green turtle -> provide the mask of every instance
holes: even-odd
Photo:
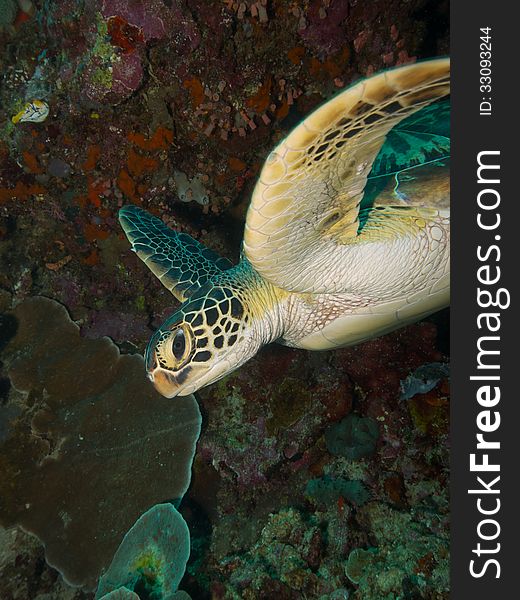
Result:
[[[235,266],[186,234],[172,231],[160,220],[133,205],[121,208],[120,221],[134,251],[182,304],[153,335],[144,354],[148,375],[160,393],[167,397],[187,395],[226,376],[256,354],[262,346],[274,341],[308,350],[324,350],[356,344],[422,318],[449,304],[449,58],[441,58],[392,69],[353,84],[306,117],[269,155],[256,183],[247,215],[240,263]]]

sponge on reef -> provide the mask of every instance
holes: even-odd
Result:
[[[96,596],[96,600],[109,597],[104,595],[122,587],[135,591],[143,590],[144,595],[148,598],[160,598],[164,600],[172,600],[183,576],[190,551],[190,540],[188,528],[183,518],[171,504],[161,504],[155,506],[142,515],[125,536],[113,559],[108,571],[101,577]]]

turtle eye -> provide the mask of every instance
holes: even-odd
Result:
[[[184,332],[182,328],[179,328],[176,332],[173,338],[172,343],[172,350],[173,354],[178,361],[182,360],[185,354],[186,348],[186,340]]]

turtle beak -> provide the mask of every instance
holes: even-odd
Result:
[[[157,337],[161,334],[159,329],[149,342],[146,349],[144,358],[146,371],[148,379],[152,382],[156,390],[163,396],[168,398],[172,398],[178,395],[183,395],[182,390],[185,377],[182,376],[182,372],[175,374],[163,368],[160,364],[155,350]]]
[[[175,379],[175,377],[160,367],[157,367],[153,370],[148,370],[147,375],[157,391],[165,397],[170,398],[176,397],[181,390],[181,387]]]

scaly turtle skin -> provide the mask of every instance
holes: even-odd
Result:
[[[275,340],[290,346],[320,350],[355,344],[419,319],[449,304],[449,59],[443,58],[397,68],[358,82],[316,110],[288,135],[268,157],[254,190],[246,221],[241,262],[235,267],[189,236],[171,231],[160,220],[132,205],[120,210],[120,222],[135,252],[183,304],[157,331],[148,344],[145,357],[149,377],[163,396],[187,395],[223,377],[252,357],[261,346]]]

